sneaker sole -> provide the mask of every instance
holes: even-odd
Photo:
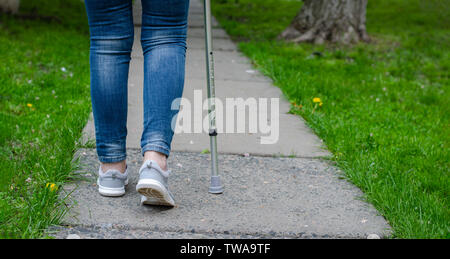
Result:
[[[153,205],[158,205],[174,207],[175,203],[173,199],[170,195],[167,189],[159,182],[155,180],[151,179],[143,179],[138,182],[136,188],[137,192],[147,197],[146,201],[142,202],[142,204]]]
[[[125,188],[111,188],[102,186],[98,184],[98,180],[97,182],[98,186],[98,191],[102,196],[111,197],[116,197],[123,196],[125,193]],[[128,183],[128,178],[125,182],[125,185],[129,184]]]
[[[99,186],[98,190],[99,192],[102,196],[113,197],[123,196],[125,193],[125,188],[110,188]]]

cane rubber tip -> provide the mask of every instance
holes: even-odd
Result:
[[[223,193],[223,187],[221,183],[220,176],[211,176],[211,185],[210,183],[209,193],[215,194],[219,194]]]

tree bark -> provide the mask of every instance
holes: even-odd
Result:
[[[20,2],[20,0],[0,0],[0,10],[7,13],[17,14],[19,10]]]
[[[326,42],[348,44],[356,43],[360,41],[368,42],[370,39],[367,33],[365,24],[366,22],[366,12],[367,0],[304,0],[303,6],[292,22],[279,36],[279,38],[298,43],[301,42],[310,42],[318,44],[322,44]]]

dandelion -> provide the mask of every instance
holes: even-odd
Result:
[[[311,113],[313,114],[315,111],[317,107],[318,104],[320,107],[324,104],[323,103],[319,97],[315,97],[314,99],[313,97],[313,103],[315,103],[314,107]]]
[[[27,107],[31,108],[32,107],[34,106],[30,103],[27,103]]]
[[[55,185],[57,184],[51,183],[47,183],[46,185],[46,189],[47,187],[51,192],[52,190],[52,192],[57,190],[59,188]]]
[[[61,67],[61,71],[64,72],[66,72],[67,71],[65,67]]]

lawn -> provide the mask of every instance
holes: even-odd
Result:
[[[51,225],[58,224],[61,218],[67,210],[59,196],[60,186],[69,180],[76,164],[72,160],[83,127],[87,120],[90,109],[89,88],[89,35],[83,2],[76,0],[50,0],[42,1],[22,0],[19,15],[15,16],[0,13],[0,157],[1,161],[0,174],[0,238],[36,238],[45,237],[45,229]]]
[[[275,38],[290,22],[301,7],[301,1],[285,0],[213,0],[213,13],[232,38],[239,43],[239,47],[254,63],[257,68],[272,79],[292,103],[291,112],[302,116],[313,130],[322,138],[333,155],[332,161],[345,172],[347,178],[363,191],[367,200],[372,203],[394,229],[393,238],[450,238],[450,217],[449,202],[450,192],[449,155],[450,131],[449,84],[450,0],[369,0],[367,15],[367,28],[372,39],[372,43],[349,46],[293,44],[280,41]],[[313,98],[320,98],[322,105],[313,102]]]

